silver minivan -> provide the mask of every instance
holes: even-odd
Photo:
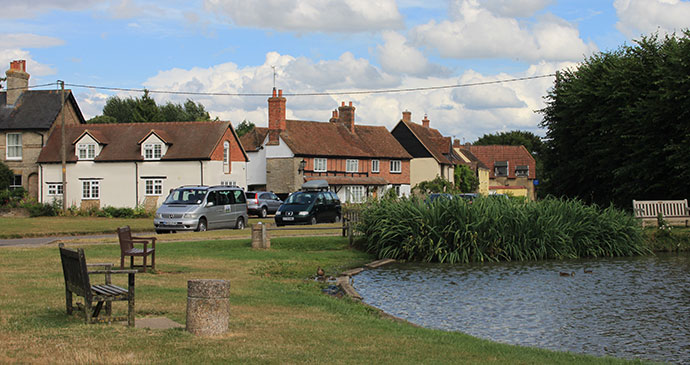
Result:
[[[157,210],[154,220],[155,229],[157,233],[162,233],[188,230],[203,231],[209,229],[230,228],[243,229],[248,221],[245,193],[242,188],[227,186],[182,186],[172,191],[165,201]]]

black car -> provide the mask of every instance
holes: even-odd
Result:
[[[341,218],[341,204],[339,198],[334,192],[328,191],[300,191],[291,194],[280,207],[275,215],[275,221],[277,226],[281,226],[291,224],[315,224],[319,222],[338,222]]]

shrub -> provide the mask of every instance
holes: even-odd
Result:
[[[479,197],[471,203],[463,199],[439,199],[430,204],[416,198],[393,201],[381,200],[368,204],[361,213],[358,229],[363,233],[366,249],[381,258],[392,258],[412,261],[469,262],[554,259],[640,255],[648,253],[640,226],[632,215],[612,207],[601,209],[596,206],[588,206],[577,200],[546,199],[539,202],[523,203],[510,199],[496,199]]]
[[[27,202],[23,204],[22,203],[22,207],[26,209],[29,213],[30,217],[49,216],[56,216],[58,212],[57,205],[54,203],[50,204],[46,204],[38,202]]]

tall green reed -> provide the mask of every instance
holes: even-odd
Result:
[[[596,206],[589,206],[577,200],[549,199],[527,203],[496,197],[477,198],[471,203],[462,199],[439,199],[431,203],[415,198],[394,201],[386,200],[370,202],[361,212],[358,228],[363,234],[366,249],[381,258],[392,258],[410,261],[443,262],[453,263],[464,262],[558,259],[586,257],[601,257],[641,255],[651,253],[645,244],[641,228],[632,215],[611,207],[603,209]]]

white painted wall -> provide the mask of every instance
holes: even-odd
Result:
[[[294,154],[287,145],[280,137],[278,145],[266,145],[268,139],[264,140],[263,146],[266,151],[265,158],[290,158],[294,157]]]
[[[266,148],[263,148],[256,152],[246,152],[249,158],[249,162],[247,164],[247,185],[265,185],[267,180],[266,179]]]

